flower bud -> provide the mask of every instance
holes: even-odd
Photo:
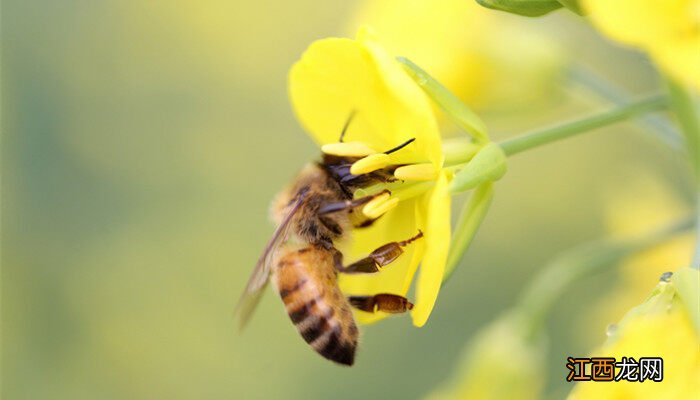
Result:
[[[483,183],[497,181],[504,175],[507,170],[507,157],[500,146],[494,143],[488,143],[483,147],[465,167],[456,173],[449,189],[453,193],[458,193],[472,189]]]

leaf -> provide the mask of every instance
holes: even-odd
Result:
[[[580,15],[584,15],[585,14],[582,9],[580,5],[578,0],[558,0],[559,3],[563,6],[576,14]]]
[[[482,6],[488,8],[507,12],[523,16],[534,17],[542,16],[562,7],[562,3],[555,0],[475,0]]]

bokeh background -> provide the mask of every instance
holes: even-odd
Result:
[[[420,2],[274,1],[28,1],[10,0],[2,2],[2,399],[289,399],[421,398],[452,375],[462,348],[476,332],[511,306],[532,276],[557,254],[577,244],[626,228],[662,223],[687,210],[687,175],[673,127],[664,117],[622,124],[519,155],[511,161],[509,173],[496,187],[495,202],[472,247],[442,292],[428,325],[418,330],[403,316],[366,327],[355,367],[338,367],[317,356],[299,338],[275,295],[268,293],[247,331],[236,334],[232,311],[257,258],[273,229],[267,218],[268,201],[318,150],[296,122],[286,96],[286,72],[313,40],[330,36],[351,36],[359,24],[371,23],[393,52],[412,57],[478,110],[497,139],[608,107],[620,99],[656,92],[660,83],[650,63],[642,55],[609,43],[579,18],[563,10],[533,21],[478,8],[469,1],[436,1],[442,11],[423,13]],[[548,368],[541,378],[549,398],[561,398],[572,386],[564,381],[566,355],[583,356],[605,339],[605,327],[645,296],[631,296],[628,304],[609,296],[622,284],[618,268],[581,281],[557,304],[549,324]],[[640,281],[640,294],[653,288],[656,278]],[[445,121],[445,135],[455,130]],[[651,268],[664,268],[665,258]]]

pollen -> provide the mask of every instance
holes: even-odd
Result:
[[[378,153],[369,155],[357,161],[351,166],[350,173],[354,175],[359,175],[369,173],[379,169],[381,169],[391,164],[391,158],[389,155],[382,153]]]
[[[391,196],[389,193],[383,193],[373,199],[363,207],[362,211],[364,215],[371,219],[375,219],[379,217],[395,207],[399,203],[399,199]]]
[[[420,164],[416,164],[408,165],[397,168],[394,172],[394,176],[400,180],[413,181],[424,181],[435,180],[437,176],[437,172],[433,164],[427,163]]]
[[[343,157],[363,157],[378,153],[374,149],[362,142],[347,142],[343,143],[334,143],[326,144],[321,147],[322,152],[329,155],[333,155]]]

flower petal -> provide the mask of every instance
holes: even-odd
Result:
[[[416,286],[416,302],[411,313],[414,325],[420,327],[425,324],[433,308],[440,289],[450,245],[450,217],[451,197],[448,190],[448,179],[447,174],[444,170],[439,177],[433,189],[423,200],[427,202],[424,209],[427,215],[419,215],[419,224],[425,226],[424,234],[425,242],[425,253],[421,263],[420,272]]]
[[[651,53],[663,69],[668,72],[671,77],[680,82],[686,83],[700,93],[700,34],[697,34],[692,37],[671,42],[652,50]]]
[[[320,40],[313,43],[291,70],[289,78],[289,92],[294,109],[303,126],[320,145],[337,142],[343,126],[351,115],[355,113],[346,133],[346,140],[363,142],[379,151],[386,151],[415,137],[415,141],[391,156],[399,163],[430,162],[440,168],[443,159],[437,123],[429,101],[426,96],[401,67],[399,63],[390,55],[365,31],[361,31],[358,40],[334,38]]]
[[[697,28],[698,0],[670,0],[666,1],[648,0],[583,0],[581,4],[588,12],[593,23],[605,34],[617,41],[646,50],[657,63],[676,80],[693,86],[696,90],[700,89],[700,32]]]

